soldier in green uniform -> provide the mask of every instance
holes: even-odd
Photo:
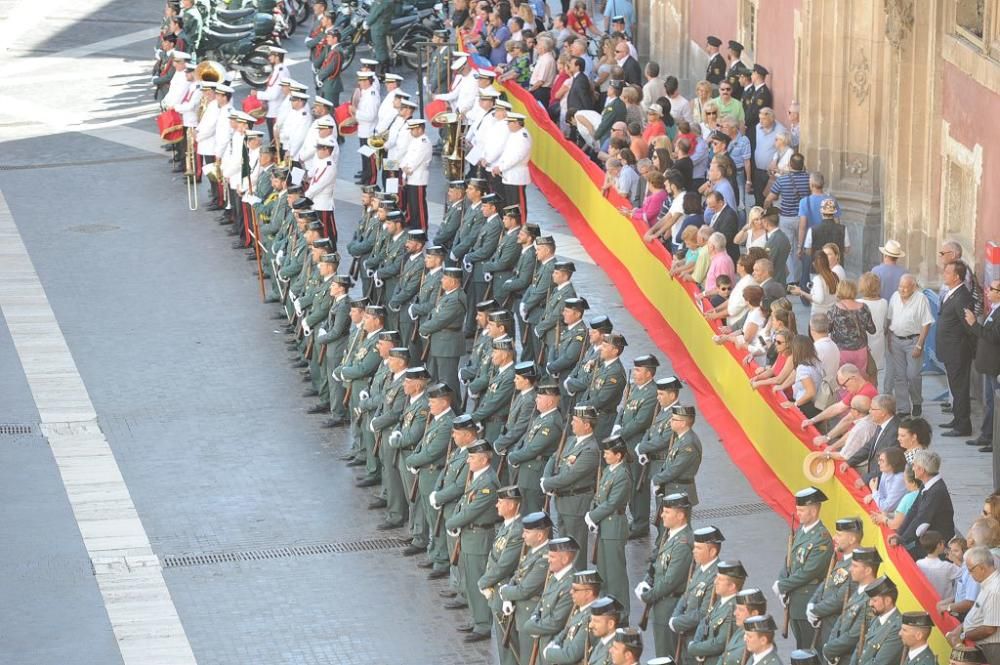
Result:
[[[647,475],[643,478],[644,465],[638,461],[638,446],[650,430],[659,409],[655,379],[656,368],[660,365],[658,359],[652,355],[642,355],[633,360],[632,381],[625,390],[621,411],[619,412],[613,429],[624,441],[628,450],[636,452],[635,456],[629,456],[630,471],[635,483],[634,491],[629,504],[632,521],[629,526],[629,537],[634,538],[639,526],[648,533],[649,520],[650,486]]]
[[[463,211],[462,220],[453,242],[449,256],[450,260],[459,264],[463,262],[465,256],[471,249],[482,225],[485,221],[481,202],[482,198],[487,192],[486,181],[478,178],[470,178],[466,187],[466,201],[463,205]]]
[[[352,354],[346,354],[342,365],[334,370],[331,375],[334,380],[345,384],[345,390],[351,393],[350,410],[357,419],[361,414],[361,403],[367,395],[368,388],[376,372],[383,364],[383,357],[376,348],[384,320],[384,309],[378,306],[367,305],[361,324],[365,334]],[[367,428],[367,424],[359,425],[361,441],[365,449],[365,465],[368,477],[372,482],[363,486],[376,485],[380,476],[377,459],[372,450],[374,440]],[[391,339],[382,342],[386,355],[393,344]]]
[[[896,585],[888,576],[882,576],[865,588],[864,592],[868,599],[868,624],[850,661],[851,665],[897,665],[901,660],[903,647],[900,636],[901,628],[901,617],[896,607],[898,592]]]
[[[379,189],[377,185],[362,185],[360,203],[362,209],[361,218],[347,246],[347,252],[353,259],[352,263],[351,274],[355,275],[358,266],[364,263],[373,251],[377,235],[383,221],[384,212],[380,216],[381,200],[378,195]],[[367,274],[363,279],[363,290],[367,293]]]
[[[350,308],[349,312],[351,325],[347,345],[339,358],[330,358],[330,383],[339,391],[344,393],[342,401],[346,407],[350,425],[351,448],[340,457],[350,467],[364,466],[366,462],[366,454],[361,433],[360,420],[355,411],[358,401],[358,397],[350,386],[349,382],[335,378],[335,374],[351,359],[364,342],[367,334],[364,324],[365,312],[367,305],[367,298],[350,298]]]
[[[740,561],[719,561],[717,565],[718,572],[715,579],[711,602],[707,612],[696,628],[691,640],[686,643],[686,662],[703,662],[709,665],[717,665],[735,628],[734,612],[736,595],[742,588],[748,575]]]
[[[866,620],[868,599],[864,592],[864,588],[872,584],[878,575],[881,558],[875,548],[856,548],[852,553],[849,566],[850,582],[845,582],[842,591],[842,610],[834,622],[829,635],[825,641],[822,650],[825,659],[829,662],[849,662],[857,646],[862,627]]]
[[[194,0],[181,0],[180,5],[182,9],[181,16],[183,22],[184,30],[188,35],[190,39],[192,56],[196,55],[200,47],[203,34],[204,24],[203,17],[195,5]]]
[[[399,277],[391,294],[387,292],[388,298],[387,307],[391,316],[395,319],[402,336],[408,345],[416,338],[416,327],[412,319],[407,314],[400,314],[401,310],[407,310],[419,293],[425,270],[423,252],[427,239],[426,232],[421,229],[408,230],[406,235],[407,239],[404,246],[405,255],[402,261]]]
[[[458,539],[450,535],[443,537],[447,533],[443,522],[453,514],[464,491],[468,468],[468,457],[466,449],[478,439],[479,425],[466,414],[454,417],[452,421],[452,435],[453,445],[447,454],[444,468],[438,476],[433,490],[428,497],[428,501],[432,508],[440,513],[440,517],[435,515],[435,525],[432,530],[432,547],[430,551],[432,570],[428,577],[435,579],[447,576],[451,573],[452,601],[445,604],[445,609],[460,609],[466,607],[463,578],[459,566],[450,566],[450,553],[454,548]],[[461,598],[454,598],[460,594]]]
[[[524,289],[518,309],[521,324],[522,360],[535,360],[542,346],[534,332],[533,328],[541,318],[550,295],[555,286],[553,277],[555,264],[556,245],[553,236],[541,236],[535,239],[536,264],[530,284]]]
[[[546,465],[540,485],[543,492],[555,497],[555,505],[558,515],[558,533],[572,536],[582,551],[577,563],[584,565],[588,555],[588,527],[584,518],[591,505],[595,490],[597,470],[600,463],[599,447],[593,434],[598,412],[592,407],[580,406],[575,408],[571,422],[572,436],[566,438],[564,448],[552,456]]]
[[[444,248],[450,252],[462,222],[465,206],[465,180],[453,180],[448,182],[444,218],[433,240],[434,244]]]
[[[595,428],[595,436],[602,438],[610,434],[616,418],[618,405],[621,401],[627,382],[626,372],[619,358],[628,342],[621,333],[611,333],[605,336],[600,352],[599,361],[594,368],[588,388],[579,398],[578,404],[593,407],[599,416]]]
[[[604,611],[613,599],[601,598],[602,603],[597,603],[601,586],[603,582],[597,570],[576,571],[570,591],[573,607],[565,626],[545,647],[540,659],[545,665],[574,665],[586,661],[591,650],[592,638],[590,631],[591,610],[596,604],[598,613]]]
[[[590,386],[592,373],[600,361],[600,350],[603,344],[604,336],[613,332],[613,324],[607,316],[601,315],[591,319],[588,332],[587,348],[581,359],[572,370],[569,375],[562,383],[564,395],[570,397],[581,394]]]
[[[477,583],[480,592],[486,599],[495,618],[496,638],[501,665],[516,664],[514,653],[517,647],[512,636],[507,646],[503,645],[503,636],[507,629],[507,623],[514,621],[513,616],[502,619],[502,601],[496,592],[498,588],[512,577],[524,550],[523,527],[520,511],[521,496],[517,486],[504,486],[497,491],[496,510],[502,522],[498,525],[496,535],[491,546],[484,573]]]
[[[402,554],[410,556],[426,551],[429,539],[428,534],[424,527],[423,504],[416,499],[410,500],[417,474],[412,473],[405,460],[422,440],[425,432],[429,425],[429,409],[426,388],[430,375],[424,366],[409,367],[404,375],[403,392],[406,398],[402,416],[398,426],[388,437],[388,445],[392,452],[392,458],[401,481],[402,495],[408,517],[408,530],[412,540]]]
[[[309,369],[322,401],[325,396],[330,406],[331,418],[323,425],[327,427],[332,427],[348,424],[347,409],[344,403],[345,392],[342,383],[329,381],[330,368],[336,367],[342,360],[348,344],[351,322],[348,293],[353,283],[349,275],[334,275],[330,280],[328,292],[330,303],[325,321],[321,323],[315,332],[315,337]]]
[[[672,410],[679,402],[679,392],[683,384],[675,377],[671,376],[655,380],[658,407],[659,409],[650,428],[635,449],[638,463],[642,466],[637,483],[637,494],[641,492],[650,497],[650,478],[661,470],[675,436],[671,427]],[[648,509],[649,501],[644,502],[633,498],[633,521],[629,538],[643,537],[648,533],[649,525]],[[657,519],[658,531],[661,530]]]
[[[614,435],[600,441],[604,465],[598,467],[598,479],[590,510],[584,516],[584,520],[596,540],[596,566],[605,582],[604,592],[620,599],[625,617],[629,614],[629,588],[625,550],[628,533],[626,510],[634,484],[626,459],[627,449],[625,442],[620,436]]]
[[[487,283],[487,292],[495,292],[498,285],[512,277],[514,269],[520,257],[520,247],[518,243],[518,237],[521,226],[521,219],[519,206],[505,206],[502,217],[502,229],[497,246],[491,256],[482,262],[483,278]]]
[[[584,311],[590,307],[585,298],[574,297],[564,301],[564,307],[562,313],[562,325],[557,346],[547,351],[546,373],[557,380],[561,384],[568,378],[573,369],[577,366],[584,354],[586,345],[586,328],[582,320]]]
[[[534,647],[533,643],[537,641],[539,654],[543,651],[547,645],[565,626],[573,607],[571,592],[573,577],[574,560],[578,558],[580,547],[572,537],[560,537],[548,541],[548,574],[540,597],[529,618],[519,630],[522,650],[527,646],[529,654]]]
[[[570,261],[557,261],[554,265],[552,275],[552,286],[543,305],[541,315],[533,325],[532,329],[535,347],[539,350],[538,361],[541,365],[558,345],[562,327],[562,315],[565,301],[577,296],[574,286],[571,281],[572,276],[576,269],[574,263]]]
[[[836,550],[842,557],[838,560],[836,556],[830,558],[830,567],[823,583],[818,586],[810,599],[806,609],[807,619],[814,628],[819,631],[819,637],[814,640],[815,648],[822,649],[831,632],[833,625],[845,606],[845,601],[855,589],[850,577],[850,567],[854,550],[859,547],[863,534],[863,525],[859,518],[852,517],[836,520],[833,540]]]
[[[903,612],[900,618],[901,622],[900,637],[902,646],[906,651],[906,657],[899,661],[904,665],[935,665],[937,661],[935,656],[927,644],[930,634],[934,627],[933,621],[927,612],[921,611]]]
[[[474,320],[477,331],[468,357],[465,364],[459,369],[459,381],[466,386],[467,399],[471,397],[470,393],[480,393],[486,389],[491,378],[492,362],[492,341],[503,336],[500,326],[502,319],[503,312],[498,310],[495,300],[490,299],[476,303]],[[497,312],[496,316],[490,316],[493,311]]]
[[[600,663],[611,663],[625,665],[638,665],[644,648],[641,631],[637,628],[630,628],[626,627],[616,629],[609,648],[609,657],[602,661],[595,659],[592,655],[590,663],[596,665]]]
[[[496,519],[495,501],[498,484],[495,473],[490,465],[492,449],[489,443],[481,439],[468,448],[468,471],[464,489],[453,514],[445,520],[445,527],[453,537],[459,538],[460,562],[465,581],[466,597],[472,613],[473,628],[466,636],[464,642],[474,642],[490,639],[493,620],[491,611],[486,599],[479,591],[478,582],[484,574],[493,538]]]
[[[442,268],[447,252],[442,246],[426,246],[424,252],[424,271],[416,297],[406,309],[406,318],[410,319],[417,328],[425,321],[436,303],[441,291]],[[419,351],[421,358],[427,359],[427,351],[424,345],[424,339],[418,334],[412,336],[413,341],[410,347]]]
[[[535,386],[538,376],[537,369],[533,362],[521,362],[514,365],[514,390],[509,407],[506,420],[500,433],[492,442],[496,453],[505,460],[514,445],[518,443],[527,431],[535,411],[536,393]],[[501,462],[501,468],[497,471],[501,479],[511,477],[507,466]]]
[[[564,428],[562,415],[559,410],[560,393],[558,384],[550,381],[541,381],[536,388],[535,411],[524,434],[508,453],[508,463],[522,493],[524,509],[531,512],[543,509],[543,494],[540,488],[540,482],[548,458],[558,447]]]
[[[796,493],[796,517],[799,525],[791,544],[791,555],[773,588],[783,605],[789,605],[791,624],[797,648],[808,648],[812,644],[814,631],[806,616],[806,607],[812,595],[828,570],[830,559],[834,554],[831,536],[819,518],[821,505],[828,497],[813,486]]]
[[[384,74],[390,65],[387,39],[391,21],[395,14],[397,4],[391,0],[373,0],[366,21],[366,25],[370,30],[370,36],[375,58],[378,62],[378,75]]]
[[[500,202],[499,196],[494,193],[489,193],[482,196],[480,209],[484,219],[477,232],[472,244],[462,258],[462,267],[469,276],[467,289],[468,303],[469,307],[485,298],[487,287],[487,282],[483,265],[493,254],[504,232],[503,224],[498,213]]]
[[[534,241],[540,234],[540,227],[533,223],[524,223],[516,234],[517,251],[517,259],[511,275],[507,278],[502,280],[494,276],[493,296],[504,307],[516,312],[519,308],[521,297],[524,291],[532,281],[537,262]]]
[[[387,362],[391,349],[400,345],[401,341],[397,331],[380,330],[364,339],[374,341],[374,354],[377,359],[377,365],[373,374],[362,383],[357,394],[357,408],[351,411],[356,414],[357,425],[361,432],[362,447],[365,452],[364,464],[366,473],[357,478],[356,487],[367,487],[380,485],[382,481],[382,465],[378,450],[375,446],[376,437],[369,424],[381,407],[384,393],[391,380],[391,372]],[[385,508],[386,502],[382,496],[374,498],[367,506],[372,510]],[[380,312],[384,309],[378,306],[369,306],[378,308]]]
[[[428,409],[427,425],[416,448],[402,459],[417,486],[417,499],[420,509],[413,508],[413,514],[423,522],[415,526],[415,531],[423,536],[421,541],[416,535],[413,542],[402,553],[408,557],[429,549],[431,553],[426,561],[417,565],[422,568],[434,568],[433,554],[437,548],[443,564],[434,578],[447,576],[447,553],[444,533],[435,533],[438,512],[430,505],[430,495],[434,491],[436,482],[445,464],[451,443],[452,423],[455,417],[452,407],[453,393],[447,385],[439,383],[428,387],[426,393]]]
[[[637,598],[651,608],[654,637],[654,648],[657,656],[672,656],[675,652],[675,636],[669,625],[678,599],[684,590],[693,565],[693,535],[690,525],[691,502],[685,493],[663,495],[659,502],[659,515],[664,527],[663,536],[659,540],[646,576],[635,588]]]
[[[684,591],[674,609],[669,626],[682,644],[691,636],[707,614],[714,598],[715,580],[718,569],[719,557],[724,536],[716,527],[710,526],[693,530],[694,543],[692,552],[695,566]]]
[[[519,663],[528,663],[533,641],[522,633],[524,627],[539,601],[547,578],[548,564],[548,543],[551,535],[552,523],[548,515],[543,512],[537,511],[523,515],[522,519],[524,548],[513,573],[507,582],[499,586],[496,593],[496,599],[499,603],[501,613],[506,617],[512,617],[515,623],[511,641],[511,649],[519,654]]]
[[[812,649],[802,649],[804,650],[795,649],[789,656],[789,661],[791,665],[822,665],[821,659],[816,651]]]
[[[696,417],[695,407],[676,405],[671,408],[670,425],[673,437],[662,467],[651,479],[654,484],[663,486],[665,492],[685,492],[689,497],[693,505],[697,505],[698,501],[695,481],[695,477],[700,467],[702,459],[702,448],[700,440],[692,428]]]
[[[596,665],[602,665],[613,662],[610,651],[616,632],[627,616],[618,600],[610,596],[604,596],[597,599],[590,607],[590,618],[587,643],[585,645],[585,653],[581,663],[592,663]]]
[[[745,635],[743,626],[746,619],[750,617],[763,615],[767,612],[766,600],[762,591],[755,588],[741,590],[735,597],[734,618],[735,626],[732,634],[719,661],[719,665],[745,665],[744,656],[746,652]]]
[[[773,618],[769,615],[764,615],[750,617],[744,620],[744,639],[748,656],[746,661],[755,665],[782,665],[774,644],[774,636],[777,631],[777,627]]]
[[[421,322],[419,334],[427,340],[429,345],[428,367],[435,379],[448,384],[458,394],[459,386],[457,372],[459,359],[464,353],[463,325],[465,318],[465,297],[460,288],[464,272],[459,268],[443,268],[442,293],[438,298],[426,321]]]
[[[372,270],[371,276],[376,300],[388,301],[390,295],[393,291],[402,267],[406,252],[407,234],[404,228],[404,222],[403,213],[396,209],[386,214],[386,230],[387,238],[380,252],[373,252],[372,256],[366,261],[366,267]],[[398,323],[398,316],[390,311],[387,324],[394,322]]]
[[[398,465],[398,456],[393,445],[393,434],[399,431],[408,400],[405,390],[406,378],[411,359],[408,348],[400,346],[391,349],[386,360],[389,373],[385,380],[385,387],[380,396],[369,397],[369,406],[374,406],[376,410],[369,424],[370,431],[375,435],[382,472],[382,489],[386,504],[386,513],[383,521],[375,527],[380,530],[388,530],[398,528],[407,522],[409,516],[407,499]],[[398,447],[401,434],[396,434],[395,440]]]
[[[506,420],[514,392],[514,365],[515,355],[514,340],[508,336],[493,340],[491,361],[493,368],[492,376],[483,396],[474,395],[477,399],[476,407],[471,414],[473,418],[484,425],[483,437],[492,444],[499,435]]]

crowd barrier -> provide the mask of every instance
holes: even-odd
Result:
[[[819,433],[811,428],[803,432],[800,425],[804,417],[797,409],[783,409],[771,391],[752,391],[749,379],[755,364],[748,368],[740,362],[744,354],[731,345],[717,346],[711,339],[718,325],[705,319],[694,297],[697,290],[692,284],[675,281],[669,273],[672,257],[659,242],[644,243],[645,223],[625,217],[618,209],[629,203],[613,192],[606,198],[600,191],[605,175],[576,145],[570,143],[528,92],[514,83],[504,85],[515,111],[527,115],[526,126],[532,137],[531,175],[534,183],[566,220],[573,234],[611,279],[629,311],[643,326],[654,343],[668,356],[676,372],[694,395],[700,418],[712,424],[726,452],[760,497],[787,522],[794,517],[794,492],[808,485],[802,472],[804,457],[813,450],[809,442]],[[942,634],[956,625],[955,618],[936,612],[936,593],[903,547],[887,545],[888,530],[867,520],[864,545],[877,547],[884,560],[881,571],[899,584],[900,611],[926,609],[937,624],[931,642],[932,649],[945,663],[950,650]],[[866,492],[854,486],[859,477],[851,468],[846,473],[838,470],[832,480],[819,486],[830,499],[823,507],[822,518],[832,533],[837,517],[868,515],[868,508],[861,500]],[[706,454],[711,454],[711,443],[706,442]]]

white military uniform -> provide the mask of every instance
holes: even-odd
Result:
[[[217,103],[213,102],[207,105],[203,114],[197,125],[196,131],[197,149],[197,154],[204,156],[213,156],[216,154],[215,149],[215,134],[219,110]]]
[[[303,195],[313,200],[313,209],[319,211],[334,211],[334,194],[337,172],[336,152],[324,159],[316,158],[314,162],[314,171],[311,175],[311,181]]]
[[[394,161],[398,164],[402,159],[406,152],[408,144],[412,141],[412,136],[409,130],[406,126],[406,121],[401,116],[397,115],[388,129],[389,133],[387,138],[386,147],[386,160]]]
[[[379,94],[373,85],[366,90],[361,90],[356,109],[356,117],[358,125],[358,138],[363,139],[371,137],[375,132],[375,127],[378,117],[379,101]]]
[[[397,87],[395,90],[387,91],[385,97],[382,98],[378,108],[376,126],[376,132],[381,132],[388,128],[389,124],[398,114],[397,110],[394,106],[394,101],[400,88]]]
[[[233,108],[232,103],[228,103],[224,106],[220,106],[216,119],[214,156],[221,161],[229,147],[230,141],[233,131],[230,122],[230,113]]]
[[[164,108],[174,107],[181,101],[188,89],[193,84],[187,78],[183,71],[179,72],[175,69],[173,74],[170,80],[168,90],[163,99],[162,104]]]
[[[290,109],[281,128],[280,138],[283,150],[287,154],[297,159],[310,126],[310,115],[308,110],[304,107],[300,110]]]
[[[286,98],[282,95],[281,88],[281,81],[287,77],[288,73],[288,68],[284,63],[280,63],[273,68],[268,80],[265,89],[258,92],[257,96],[260,101],[265,102],[267,106],[266,115],[267,118],[278,118],[281,103]]]
[[[319,137],[319,130],[318,123],[322,120],[326,119],[331,121],[335,127],[336,123],[331,116],[328,114],[315,119],[311,124],[308,129],[298,155],[297,159],[306,165],[315,157],[316,147],[316,143]],[[331,135],[332,140],[336,141],[336,128]],[[334,156],[338,151],[334,150]]]
[[[415,138],[411,137],[405,153],[400,163],[400,169],[406,173],[406,169],[412,169],[405,177],[406,185],[425,186],[429,183],[429,168],[432,156],[432,145],[425,134]]]
[[[530,135],[526,129],[522,127],[516,132],[507,131],[508,137],[504,146],[501,156],[495,165],[501,170],[502,184],[522,186],[530,184],[529,163],[532,143]]]
[[[187,128],[195,128],[199,126],[198,113],[200,103],[202,96],[202,92],[200,86],[196,85],[191,85],[182,98],[174,107],[177,112],[181,113],[184,127]]]
[[[240,132],[233,132],[226,151],[222,157],[222,173],[231,189],[238,189],[240,185],[242,177],[241,173],[242,169],[243,157],[242,152],[245,135]]]
[[[488,170],[498,165],[504,151],[505,146],[510,134],[506,127],[506,120],[499,120],[494,117],[494,131],[487,133],[484,138],[482,160]],[[502,127],[496,127],[500,124],[505,125]]]
[[[471,124],[466,133],[466,138],[469,142],[471,146],[466,156],[466,158],[470,165],[475,166],[483,158],[484,152],[484,147],[491,134],[499,129],[507,130],[505,127],[501,128],[496,128],[497,122],[493,110],[484,114],[477,122]]]
[[[471,73],[467,75],[456,74],[453,81],[451,90],[447,93],[439,94],[434,98],[449,102],[454,110],[459,113],[464,117],[475,107],[478,97],[479,87],[477,82]]]

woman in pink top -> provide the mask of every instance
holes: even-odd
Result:
[[[630,214],[635,219],[640,219],[650,226],[656,223],[667,195],[664,185],[664,178],[663,174],[652,169],[647,175],[647,194],[641,206],[630,210],[626,207],[621,208],[621,212],[626,215]]]

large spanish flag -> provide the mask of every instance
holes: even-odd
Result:
[[[614,195],[606,199],[600,191],[604,173],[573,144],[569,142],[527,91],[511,83],[505,89],[516,111],[525,114],[532,141],[531,169],[534,183],[565,218],[579,241],[611,278],[630,312],[646,329],[652,340],[670,359],[676,371],[692,389],[700,411],[718,433],[727,452],[763,500],[788,521],[794,513],[794,493],[808,484],[801,470],[816,430],[801,431],[802,413],[781,408],[771,392],[756,392],[749,387],[750,368],[743,367],[733,348],[712,342],[713,326],[704,317],[694,299],[695,287],[670,278],[671,257],[659,243],[646,244],[642,239],[646,226],[619,213],[619,207],[628,203]],[[932,638],[932,649],[945,663],[950,649],[942,634],[954,626],[956,621],[935,611],[936,594],[904,549],[887,545],[888,531],[868,520],[864,545],[877,547],[885,561],[881,570],[900,585],[899,607],[903,611],[923,609],[930,613],[939,627]],[[848,469],[820,487],[830,499],[822,511],[825,523],[832,532],[836,518],[855,515],[867,517],[867,507],[861,502],[864,492],[854,487],[859,475]]]

